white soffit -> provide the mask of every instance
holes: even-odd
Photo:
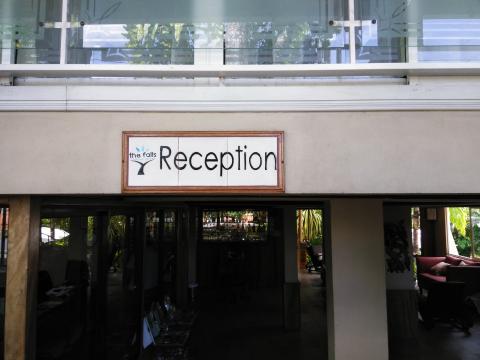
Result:
[[[292,65],[213,66],[125,65],[108,66],[98,65],[0,65],[0,76],[9,77],[25,76],[38,78],[38,83],[25,81],[23,86],[0,86],[0,111],[170,111],[174,112],[251,111],[352,111],[399,110],[480,110],[480,64],[475,63],[451,64],[416,64]],[[346,77],[363,77],[357,80],[345,80]],[[408,77],[409,81],[398,81],[400,76]],[[308,79],[317,77],[326,78],[319,81]],[[380,76],[392,78],[379,80]],[[304,77],[297,81],[294,77]]]

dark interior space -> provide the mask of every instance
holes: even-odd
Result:
[[[387,304],[389,335],[390,360],[426,360],[430,359],[449,360],[471,360],[480,358],[480,262],[478,258],[477,247],[480,224],[478,215],[473,211],[478,208],[474,205],[467,206],[456,203],[451,207],[446,203],[439,206],[418,206],[414,207],[388,206],[384,208],[385,226],[385,239],[387,263]]]
[[[135,358],[139,352],[138,332],[140,327],[140,312],[137,262],[138,252],[135,239],[138,235],[138,216],[114,215],[105,212],[93,215],[60,217],[43,217],[38,278],[37,303],[37,359],[81,359],[90,358],[119,359]]]
[[[286,316],[296,318],[291,314],[286,314],[290,293],[285,284],[285,220],[282,206],[226,206],[200,205],[146,206],[142,205],[127,208],[105,207],[79,207],[45,208],[42,212],[42,233],[39,260],[36,329],[37,359],[47,360],[108,359],[240,359],[288,358],[307,359],[320,355],[327,357],[325,270],[304,262],[296,267],[298,282],[298,327],[286,329]]]

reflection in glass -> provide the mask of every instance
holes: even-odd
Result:
[[[146,212],[146,239],[144,255],[144,267],[149,270],[144,273],[144,285],[145,309],[149,309],[154,302],[163,302],[166,295],[175,302],[176,290],[176,267],[177,245],[177,214],[175,210],[167,210],[159,209]]]
[[[87,251],[85,239],[81,234],[81,229],[86,229],[86,219],[66,217],[62,218],[41,218],[41,234],[39,258],[38,286],[37,295],[37,350],[36,359],[46,359],[54,356],[59,359],[67,359],[72,350],[78,351],[78,347],[84,346],[88,320],[88,312],[90,281],[90,270],[86,259]],[[87,355],[86,346],[83,354]]]
[[[12,63],[25,64],[40,64],[59,63],[60,35],[60,30],[54,27],[55,22],[61,21],[61,0],[50,1],[30,0],[3,0],[0,5],[0,35],[2,51],[1,63],[6,64]]]
[[[245,0],[240,2],[232,0],[179,0],[170,2],[151,0],[132,1],[126,0],[68,0],[68,18],[61,19],[62,0],[3,0],[0,5],[0,52],[2,64],[60,64],[61,27],[67,28],[67,64],[182,64],[186,65],[227,64],[332,64],[349,62],[348,38],[349,26],[341,23],[348,19],[348,1],[312,0]],[[480,61],[480,3],[476,0],[461,0],[453,2],[449,0],[356,0],[354,6],[356,61],[362,63],[375,63],[449,61]]]
[[[408,1],[400,0],[385,1],[369,0],[355,0],[355,17],[361,21],[361,26],[356,29],[357,51],[357,62],[401,62],[408,61],[412,62],[421,61],[478,61],[480,57],[480,44],[478,35],[480,30],[480,2],[473,0],[461,0],[453,2],[446,0],[412,0]]]
[[[106,337],[108,358],[115,359],[134,359],[139,354],[137,345],[138,337],[139,308],[138,301],[139,290],[137,286],[135,274],[136,261],[135,250],[135,218],[131,216],[117,215],[109,218],[107,241],[107,260],[105,268],[107,272],[107,300],[106,304],[107,314],[107,332]]]
[[[135,239],[135,218],[119,215],[109,217],[106,213],[95,216],[75,216],[60,218],[41,218],[42,230],[39,257],[37,304],[37,320],[36,359],[89,359],[94,358],[133,359],[138,357],[139,320],[139,289],[136,284]]]
[[[480,13],[477,19],[456,19],[452,18],[434,19],[424,19],[421,24],[422,34],[418,57],[419,61],[480,61]]]
[[[408,18],[408,2],[397,0],[379,2],[374,0],[357,0],[355,6],[355,17],[361,20],[361,25],[355,29],[357,51],[356,52],[357,62],[376,63],[386,63],[405,62],[406,55],[405,50],[407,36]]]
[[[204,210],[202,214],[202,240],[210,242],[258,242],[267,240],[268,220],[268,211],[264,210],[259,210],[243,209],[241,210]]]
[[[294,2],[283,0],[244,1],[240,3],[229,0],[201,0],[194,3],[188,0],[181,0],[170,3],[147,0],[142,1],[142,6],[130,1],[113,2],[97,0],[94,4],[89,0],[73,0],[68,3],[71,23],[83,22],[85,26],[69,30],[69,63],[175,64],[274,64],[337,63],[348,56],[338,56],[337,52],[344,52],[343,30],[328,25],[330,19],[343,19],[344,4],[340,2],[305,0]]]

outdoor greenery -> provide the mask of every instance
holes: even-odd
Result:
[[[452,232],[459,255],[470,257],[480,257],[480,208],[474,208],[470,209],[466,207],[459,207],[457,208],[449,208],[450,218],[450,223],[452,227]],[[472,234],[473,236],[473,244],[472,241]],[[469,214],[471,209],[471,215]]]
[[[465,236],[466,234],[467,225],[467,221],[469,217],[469,212],[468,208],[464,207],[459,207],[455,208],[449,208],[450,220],[450,222],[456,230],[460,235]]]
[[[323,233],[322,210],[318,209],[306,209],[297,211],[297,222],[299,229],[300,241],[309,241],[313,245],[321,245],[323,238]]]
[[[126,44],[129,52],[131,62],[137,64],[173,64],[177,63],[188,64],[193,64],[193,26],[184,24],[138,24],[134,25],[125,25],[126,34],[123,35],[130,41]]]
[[[226,64],[264,64],[319,63],[331,63],[330,45],[341,30],[328,28],[328,31],[317,23],[275,24],[271,20],[246,23],[233,22],[229,23],[210,23],[188,24],[177,23],[161,24],[136,24],[123,26],[126,32],[123,34],[128,41],[125,51],[128,55],[129,62],[140,64],[194,64],[194,48],[210,50],[225,49],[224,60]]]
[[[115,271],[123,268],[123,264],[122,262],[123,258],[125,238],[126,232],[126,216],[119,215],[109,217],[108,236],[109,262],[109,266]]]

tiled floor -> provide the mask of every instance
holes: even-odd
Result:
[[[470,334],[466,334],[462,331],[453,327],[449,324],[443,323],[436,323],[433,329],[427,330],[419,323],[418,338],[412,341],[395,344],[390,348],[390,360],[480,360],[480,323],[478,320],[471,330]]]
[[[301,294],[302,316],[301,330],[297,332],[284,332],[282,325],[282,289],[265,289],[255,292],[250,292],[245,297],[237,293],[234,298],[225,297],[217,298],[203,304],[191,342],[192,355],[195,360],[256,360],[275,359],[316,360],[327,359],[327,343],[325,289],[320,286],[320,278],[318,274],[310,274],[301,272],[300,276],[301,280]],[[447,324],[437,323],[433,329],[427,330],[419,323],[418,339],[407,342],[393,344],[390,349],[390,360],[480,360],[480,322],[476,322],[469,335]]]
[[[320,278],[318,274],[309,274],[305,273],[301,275],[302,313],[302,323],[301,330],[297,332],[284,332],[283,327],[282,302],[282,289],[265,289],[251,293],[249,297],[223,301],[213,302],[209,308],[203,307],[192,341],[192,352],[196,360],[219,360],[294,359],[298,360],[327,359],[327,345],[325,314],[324,289],[320,287]]]

